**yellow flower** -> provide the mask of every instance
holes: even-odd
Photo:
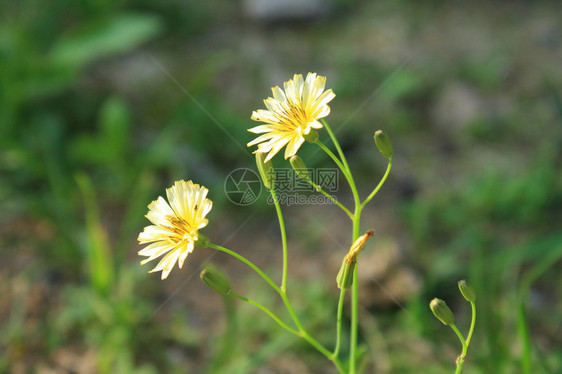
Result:
[[[137,237],[140,244],[152,243],[139,251],[139,255],[149,257],[141,262],[141,266],[165,254],[156,267],[149,272],[162,271],[162,279],[166,278],[177,261],[181,269],[188,254],[194,250],[194,244],[198,239],[198,230],[206,226],[208,221],[205,217],[212,208],[212,201],[206,198],[208,191],[205,187],[195,184],[191,181],[186,182],[182,180],[175,182],[174,186],[166,189],[169,205],[164,198],[160,197],[148,205],[149,213],[145,216],[154,224],[144,228],[146,229]]]
[[[269,161],[283,146],[287,145],[284,156],[286,159],[294,155],[305,140],[303,136],[310,133],[311,129],[319,129],[323,127],[318,119],[325,117],[330,113],[330,107],[326,104],[336,96],[331,90],[324,91],[326,78],[315,73],[309,73],[304,82],[301,74],[294,75],[293,79],[284,83],[284,91],[277,86],[272,88],[273,96],[264,100],[267,110],[257,110],[252,113],[251,119],[257,121],[266,123],[266,125],[260,125],[248,130],[253,133],[262,134],[248,144],[248,147],[258,144],[258,149],[254,152],[268,153],[265,163]]]

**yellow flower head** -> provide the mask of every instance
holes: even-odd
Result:
[[[258,149],[254,152],[269,153],[264,162],[269,161],[283,146],[287,145],[284,156],[286,159],[294,155],[305,140],[304,135],[310,134],[311,128],[318,129],[323,127],[318,119],[325,117],[330,113],[330,107],[326,104],[336,96],[331,89],[324,92],[326,78],[315,73],[309,73],[304,81],[301,74],[294,75],[293,79],[284,83],[284,91],[277,86],[272,88],[273,96],[264,100],[267,110],[257,110],[252,113],[251,119],[257,121],[266,123],[266,125],[260,125],[248,130],[253,133],[262,134],[248,144],[248,147],[258,144]]]
[[[177,261],[181,269],[188,254],[194,250],[194,244],[198,239],[198,230],[206,226],[208,221],[205,217],[212,208],[212,201],[206,198],[208,191],[205,187],[195,184],[191,181],[186,182],[181,180],[176,181],[174,185],[166,190],[168,202],[160,196],[157,200],[148,205],[149,213],[145,216],[154,224],[146,227],[139,235],[138,240],[140,244],[152,243],[139,251],[139,255],[149,257],[141,262],[141,266],[165,254],[156,267],[149,272],[162,271],[162,279],[166,278]]]

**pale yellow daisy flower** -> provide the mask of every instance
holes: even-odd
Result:
[[[260,109],[252,113],[251,119],[257,121],[266,123],[266,125],[260,125],[247,130],[253,133],[262,134],[248,144],[248,147],[258,144],[258,149],[254,152],[268,153],[265,162],[267,162],[286,145],[284,157],[286,159],[294,155],[305,140],[303,136],[310,133],[311,129],[319,129],[323,127],[318,120],[330,114],[330,107],[326,104],[336,96],[331,89],[324,92],[326,78],[315,73],[309,73],[304,81],[302,75],[298,74],[294,75],[293,79],[284,83],[284,91],[277,86],[272,88],[273,96],[264,100],[267,110]]]
[[[166,278],[177,261],[181,269],[188,254],[194,250],[194,244],[198,239],[198,230],[206,226],[208,221],[205,217],[212,208],[212,201],[206,198],[209,190],[191,181],[186,182],[182,180],[176,181],[174,185],[166,190],[168,202],[161,196],[148,205],[149,213],[145,216],[154,224],[144,228],[146,229],[137,237],[140,244],[152,243],[139,251],[139,255],[149,257],[141,262],[142,265],[159,257],[165,255],[151,272],[162,271],[162,279]]]

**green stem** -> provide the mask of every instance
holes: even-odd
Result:
[[[462,370],[464,364],[465,358],[464,358],[461,356],[457,358],[457,362],[456,367],[455,374],[459,374],[463,371]]]
[[[286,295],[286,293],[279,289],[279,293],[290,314],[298,328],[299,332],[299,336],[306,340],[310,344],[314,347],[321,353],[334,363],[333,364],[338,368],[340,373],[344,373],[342,365],[339,359],[331,354],[324,346],[311,336],[307,332],[302,325],[298,317],[294,311]]]
[[[353,223],[352,243],[359,237],[360,229],[360,222],[363,205],[361,203],[357,189],[350,169],[345,156],[332,130],[326,121],[322,121],[341,159],[341,163],[338,159],[324,144],[319,141],[317,143],[334,161],[340,167],[350,186],[354,198],[355,210],[352,217]],[[350,369],[350,374],[356,374],[356,368],[357,343],[358,335],[358,271],[356,266],[353,275],[353,279],[351,303],[351,326],[350,349],[349,365]]]
[[[324,191],[321,186],[320,186],[315,183],[309,178],[305,178],[305,180],[315,188],[315,190],[321,193],[325,196],[327,197],[337,205],[352,219],[353,219],[353,214],[347,208],[331,195]]]
[[[469,331],[466,341],[466,343],[467,349],[471,341],[475,326],[476,320],[476,307],[475,302],[471,302],[472,315],[470,328]]]
[[[349,170],[349,166],[339,143],[336,138],[334,133],[326,120],[323,119],[322,122],[326,129],[339,155],[347,170]]]
[[[300,337],[301,336],[300,332],[287,326],[286,324],[269,309],[261,304],[253,300],[240,295],[235,293],[236,292],[230,291],[229,295],[244,301],[248,303],[257,307],[267,314],[284,329]]]
[[[450,325],[450,326],[458,336],[460,341],[461,341],[462,347],[462,351],[461,355],[457,358],[455,374],[460,374],[462,370],[466,357],[468,346],[467,342],[454,323]]]
[[[340,168],[347,171],[347,179],[352,191],[354,198],[355,203],[357,206],[360,202],[357,189],[353,178],[352,173],[346,158],[339,143],[327,121],[323,120],[322,121],[331,139],[334,144],[343,164]]]
[[[323,143],[319,140],[317,140],[316,144],[331,158],[342,171],[348,182],[351,186],[352,182],[350,180],[350,176],[348,173],[347,169],[332,151]]]
[[[283,256],[283,265],[282,276],[281,291],[286,292],[287,271],[288,265],[288,260],[287,241],[284,221],[280,205],[276,193],[273,187],[270,190],[273,199],[277,214],[282,238]]]
[[[454,323],[453,323],[449,325],[457,335],[459,339],[461,342],[463,349],[463,353],[467,345],[466,341],[464,337],[460,331],[458,329]]]
[[[378,192],[382,186],[385,182],[389,174],[392,167],[392,157],[389,158],[389,159],[387,168],[385,173],[379,183],[371,193],[361,204],[362,207],[364,207]]]
[[[455,374],[460,374],[462,370],[466,357],[469,345],[474,331],[476,319],[476,312],[475,303],[471,302],[472,313],[471,324],[468,335],[466,341],[453,323],[451,326],[457,334],[463,345],[462,354],[457,358]]]
[[[331,354],[335,357],[338,357],[340,349],[341,342],[342,328],[342,320],[344,300],[346,289],[342,288],[340,292],[339,303],[338,301],[337,318],[337,325],[336,340],[336,344],[334,350],[335,351]]]
[[[357,350],[358,328],[358,292],[359,294],[358,285],[358,267],[355,267],[353,275],[351,315],[351,327],[350,350],[350,374],[356,374],[356,354]],[[353,221],[353,242],[359,237],[360,227],[361,206],[357,203],[355,210]]]
[[[208,246],[208,247],[221,251],[234,257],[246,264],[262,277],[281,297],[285,305],[297,327],[298,331],[296,335],[303,338],[334,363],[334,364],[338,369],[340,373],[344,373],[342,365],[338,358],[333,356],[328,350],[306,332],[287,297],[286,293],[269,277],[259,268],[243,256],[224,247],[211,243]]]
[[[284,294],[277,284],[269,277],[258,267],[252,263],[252,262],[241,255],[222,246],[211,243],[209,243],[207,247],[221,251],[230,255],[236,258],[246,264],[262,277],[274,290],[280,294]]]
[[[340,361],[337,357],[335,357],[323,346],[316,340],[309,335],[306,331],[302,330],[301,335],[307,342],[313,346],[320,352],[330,360],[332,361],[337,368],[340,373],[344,373],[344,370],[342,365]]]

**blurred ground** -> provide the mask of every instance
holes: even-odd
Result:
[[[396,150],[391,178],[364,214],[362,229],[376,228],[375,242],[361,255],[361,336],[366,349],[366,373],[417,373],[422,364],[428,373],[450,372],[460,348],[454,336],[433,318],[427,306],[432,297],[445,298],[456,314],[461,331],[468,329],[468,307],[456,290],[456,280],[469,277],[478,293],[479,317],[466,373],[556,373],[562,365],[560,350],[562,215],[561,147],[562,143],[562,6],[552,1],[487,3],[309,1],[298,11],[263,10],[263,2],[134,2],[106,3],[44,0],[37,4],[25,1],[2,4],[0,36],[0,247],[4,256],[0,269],[0,372],[79,373],[139,372],[322,373],[333,370],[313,349],[283,333],[261,313],[237,302],[223,301],[200,282],[197,275],[206,260],[226,271],[238,291],[272,305],[279,302],[243,265],[208,249],[194,252],[182,270],[174,270],[165,282],[138,265],[136,237],[146,222],[146,206],[177,179],[191,179],[208,187],[215,204],[204,234],[242,254],[275,275],[280,275],[281,254],[278,225],[263,192],[258,202],[242,208],[231,203],[224,193],[225,176],[238,167],[254,168],[254,159],[244,145],[252,139],[250,115],[271,90],[297,73],[319,72],[336,94],[328,119],[344,148],[364,197],[378,181],[387,166],[371,139],[379,127],[389,134]],[[332,341],[337,295],[334,278],[349,244],[351,222],[332,205],[285,207],[290,253],[290,294],[308,327],[324,342]],[[309,167],[332,167],[328,158],[307,144],[299,152]],[[352,204],[348,188],[342,185],[335,194],[343,204]],[[276,167],[289,167],[279,156]]]

